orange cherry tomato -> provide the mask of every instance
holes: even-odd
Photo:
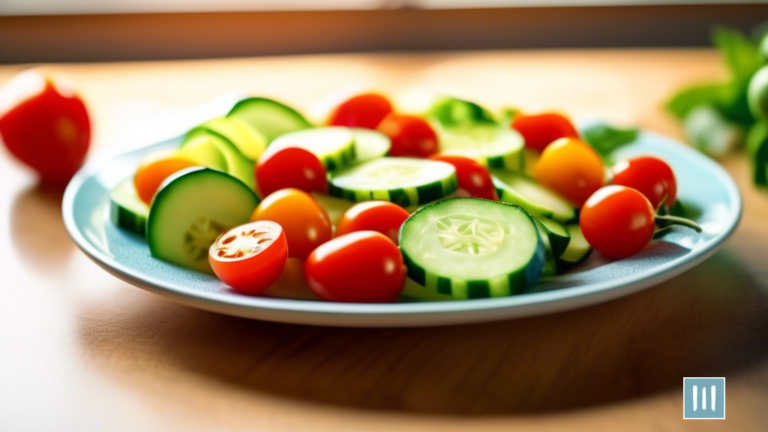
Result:
[[[380,122],[393,111],[392,106],[388,99],[381,95],[370,93],[352,97],[338,106],[331,116],[329,124],[336,126],[359,127],[371,129],[376,129]]]
[[[580,227],[585,238],[592,247],[602,254],[610,258],[619,259],[631,256],[643,249],[652,239],[655,229],[655,212],[649,200],[637,190],[623,186],[611,185],[600,189],[591,196],[586,202],[580,213]]]
[[[578,132],[569,119],[559,114],[553,113],[544,113],[536,115],[522,115],[515,118],[512,122],[511,126],[519,132],[524,137],[526,147],[536,151],[541,152],[551,143],[557,139],[566,137],[573,138],[579,138]]]
[[[72,89],[60,82],[55,82],[38,71],[33,70],[21,73],[6,84],[0,93],[0,135],[8,150],[22,162],[37,171],[43,183],[58,186],[65,185],[77,171],[84,161],[90,142],[91,129],[89,116],[85,105]]]
[[[548,146],[542,154],[535,168],[535,178],[542,183],[580,207],[593,193],[604,185],[605,171],[603,161],[595,150],[587,144],[577,139],[571,138],[561,138]]]
[[[426,158],[438,152],[438,138],[436,133],[426,120],[413,116],[391,114],[384,119],[378,126],[378,130],[386,135],[390,138],[392,144],[389,152],[389,156]]]
[[[173,174],[184,169],[199,165],[199,164],[181,157],[168,154],[167,156],[159,157],[155,156],[148,160],[144,161],[137,171],[134,176],[134,184],[139,197],[144,202],[148,205],[150,205],[154,196],[164,181]]]
[[[400,294],[404,286],[406,273],[402,255],[398,247],[388,238],[382,234],[372,231],[358,231],[338,237],[320,246],[311,253],[305,264],[305,279],[310,288],[323,300],[341,302],[370,303],[383,303],[394,302]]]
[[[376,231],[386,236],[396,244],[398,244],[399,230],[403,223],[410,215],[406,210],[399,206],[390,202],[382,201],[369,201],[356,204],[347,210],[342,217],[338,224],[335,236],[339,236],[358,231]]]
[[[287,262],[287,243],[284,231],[279,224],[269,221],[258,221],[242,225],[226,232],[219,236],[209,250],[209,262],[215,274],[223,281],[237,291],[246,294],[258,294],[264,291],[279,278]]]
[[[298,189],[288,188],[279,190],[267,196],[257,207],[251,217],[251,221],[266,220],[274,221],[282,226],[287,239],[289,257],[306,258],[316,247],[332,239],[332,226],[326,211],[308,194]]]

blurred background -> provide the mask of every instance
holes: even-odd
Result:
[[[293,0],[280,1],[259,0],[2,0],[0,7],[0,63],[139,60],[199,58],[337,52],[596,47],[657,47],[704,46],[709,44],[709,31],[715,23],[748,31],[768,16],[768,6],[761,1],[565,0]]]

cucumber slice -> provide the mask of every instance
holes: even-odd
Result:
[[[219,145],[215,144],[213,140],[198,139],[190,143],[179,148],[175,153],[177,155],[206,167],[219,170],[224,172],[228,172],[228,162],[223,152],[219,149]]]
[[[355,158],[355,135],[351,129],[344,127],[318,127],[285,134],[274,140],[263,154],[264,159],[277,152],[288,147],[297,147],[302,148],[316,155],[328,172],[348,166]]]
[[[492,180],[497,192],[500,201],[510,204],[517,205],[526,210],[530,215],[548,218],[553,216],[553,210],[535,203],[529,200],[519,193],[513,188],[496,177],[492,175]]]
[[[441,202],[421,209],[409,217],[402,226],[399,239],[409,278],[433,291],[459,299],[507,296],[523,292],[537,282],[541,275],[544,264],[544,247],[534,222],[528,214],[520,207],[477,198],[458,198]]]
[[[372,200],[390,201],[403,207],[427,203],[443,197],[457,190],[457,179],[454,167],[448,163],[412,158],[395,158],[385,157],[370,161],[354,167],[343,170],[332,176],[329,185],[329,195],[357,202]]]
[[[267,140],[261,133],[238,118],[234,117],[221,117],[208,121],[197,128],[207,129],[223,136],[233,143],[242,154],[251,161],[255,161],[267,147]]]
[[[557,266],[555,256],[548,237],[546,228],[540,220],[534,217],[532,218],[536,225],[540,239],[544,245],[545,253],[544,264],[541,277],[546,278],[554,276],[557,274]]]
[[[232,142],[222,135],[209,129],[195,129],[188,134],[181,146],[180,152],[187,147],[210,146],[217,148],[226,161],[227,168],[226,172],[244,183],[251,189],[255,189],[255,183],[254,164],[243,155]]]
[[[239,101],[230,111],[227,116],[240,119],[258,131],[270,142],[279,136],[287,133],[309,128],[312,126],[302,115],[295,110],[279,102],[266,98],[254,97]]]
[[[389,137],[382,133],[364,128],[352,128],[354,136],[355,154],[356,162],[363,162],[383,157],[388,153],[391,147],[391,141]]]
[[[559,222],[568,222],[573,220],[577,217],[576,210],[572,204],[549,189],[524,176],[504,170],[491,170],[492,174],[504,183],[512,188],[520,195],[529,201],[552,211],[551,218]]]
[[[580,227],[576,224],[566,225],[566,228],[570,235],[570,240],[566,249],[563,253],[557,260],[558,273],[562,273],[571,269],[586,260],[592,251],[592,248],[586,240],[581,231]]]
[[[752,167],[753,183],[760,187],[768,187],[768,124],[761,122],[757,122],[750,130],[747,139],[747,147],[750,157]]]
[[[426,116],[434,118],[441,124],[446,127],[451,127],[461,125],[496,124],[493,116],[489,111],[477,104],[469,101],[451,97],[442,97],[436,101],[426,112]]]
[[[564,252],[566,250],[571,238],[569,231],[563,225],[556,221],[545,218],[538,218],[544,227],[552,247],[555,257],[560,257]]]
[[[524,146],[524,139],[518,132],[509,128],[503,128],[493,125],[487,126],[476,126],[448,129],[442,131],[440,138],[440,150],[441,154],[464,156],[475,160],[482,165],[491,168],[503,168],[513,171],[522,171],[524,166],[523,152]]]
[[[120,228],[130,231],[143,237],[146,233],[147,218],[149,213],[149,207],[139,198],[134,185],[132,177],[123,181],[110,192],[110,218],[113,223]]]
[[[164,182],[154,199],[149,211],[147,226],[147,240],[152,256],[180,266],[204,272],[211,273],[208,257],[208,248],[222,232],[248,222],[251,215],[259,201],[253,190],[237,179],[222,172],[200,167],[194,167],[176,173]]]
[[[314,192],[310,194],[316,201],[326,212],[333,227],[336,227],[346,211],[356,204],[355,203],[347,200]]]

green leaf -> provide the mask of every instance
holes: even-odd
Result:
[[[619,128],[603,123],[595,123],[581,130],[582,138],[588,143],[604,158],[608,159],[611,153],[618,148],[636,140],[639,134],[638,129],[632,128]]]
[[[721,106],[727,104],[732,97],[733,89],[731,85],[726,83],[712,83],[710,84],[697,85],[682,90],[666,103],[666,108],[675,116],[681,120],[685,118],[691,110],[701,105],[710,105]]]
[[[730,71],[734,80],[741,82],[748,82],[752,76],[762,65],[762,61],[757,43],[740,32],[740,31],[721,27],[714,30],[712,36],[713,43],[720,51],[728,68]]]

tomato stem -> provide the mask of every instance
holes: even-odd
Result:
[[[693,221],[685,218],[669,215],[656,215],[655,219],[658,226],[666,227],[672,225],[678,225],[685,226],[694,230],[698,233],[702,231],[701,227]],[[663,222],[660,225],[659,222]]]

